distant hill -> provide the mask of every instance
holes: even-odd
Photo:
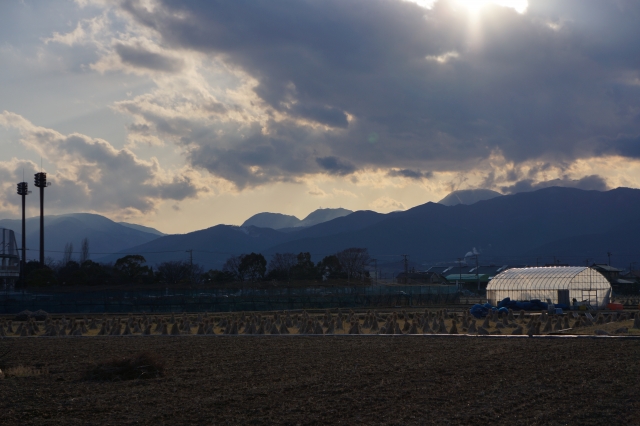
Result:
[[[367,247],[372,257],[387,260],[404,253],[409,254],[411,259],[420,263],[453,262],[475,246],[480,252],[481,262],[519,263],[523,264],[550,263],[554,257],[569,264],[584,265],[587,259],[605,261],[607,250],[619,255],[613,258],[623,267],[640,256],[640,251],[634,247],[634,241],[640,237],[640,218],[636,213],[640,207],[640,190],[621,188],[605,192],[553,187],[532,192],[499,197],[471,205],[446,206],[429,202],[406,211],[387,215],[383,220],[354,231],[304,240],[291,240],[270,248],[266,253],[309,251],[320,256],[349,247]]]
[[[253,226],[265,228],[279,229],[286,228],[291,228],[300,226],[301,220],[294,216],[277,213],[264,212],[252,216],[241,225],[243,227]]]
[[[327,208],[323,209],[318,209],[314,211],[302,220],[300,226],[306,226],[304,227],[312,226],[351,214],[353,211],[347,209],[339,208],[331,209],[333,208]]]
[[[308,216],[301,220],[294,216],[277,213],[259,213],[250,217],[240,226],[244,227],[253,226],[265,228],[278,229],[305,227],[313,226],[343,216],[349,215],[352,211],[347,209],[339,208],[334,209],[330,208],[319,209],[312,212]]]
[[[207,268],[220,267],[229,256],[259,251],[269,259],[275,253],[309,251],[314,261],[348,247],[366,247],[379,264],[392,264],[403,254],[408,254],[412,264],[432,264],[438,262],[454,262],[475,247],[480,253],[480,263],[523,264],[550,263],[554,257],[565,263],[583,266],[587,260],[602,262],[607,260],[606,251],[613,252],[612,263],[624,266],[633,261],[640,261],[640,252],[635,243],[640,237],[640,189],[621,188],[607,191],[588,191],[572,188],[551,187],[536,191],[502,196],[469,205],[461,204],[450,206],[430,202],[405,211],[384,214],[368,211],[359,211],[312,226],[293,231],[277,230],[267,228],[219,226],[178,236],[164,236],[126,251],[146,253],[151,264],[170,259],[187,259],[186,249],[194,249],[194,260]]]
[[[452,206],[460,204],[469,205],[473,204],[479,201],[489,200],[503,195],[495,191],[484,189],[472,189],[468,190],[463,190],[453,191],[437,203],[448,206]]]
[[[245,227],[226,225],[219,225],[206,229],[192,232],[187,234],[169,235],[123,251],[119,254],[106,256],[99,260],[106,262],[113,262],[126,254],[142,254],[149,265],[154,266],[164,261],[177,260],[189,260],[188,250],[193,250],[193,261],[209,269],[214,268],[220,269],[228,257],[239,254],[248,253],[253,251],[260,252],[271,246],[276,245],[287,238],[288,234],[268,228],[258,228],[253,226]]]
[[[116,222],[119,224],[123,226],[138,230],[140,231],[149,233],[160,236],[163,236],[168,235],[154,228],[136,224],[133,224],[125,222]]]
[[[75,252],[79,252],[82,240],[86,237],[89,241],[90,257],[93,260],[108,253],[118,252],[124,249],[146,243],[160,237],[156,233],[144,231],[120,224],[100,215],[84,213],[56,215],[45,216],[45,256],[58,260],[62,258],[65,245],[69,242],[73,244]],[[39,235],[40,231],[39,216],[26,219],[26,231],[27,259],[37,259],[39,255]],[[15,232],[18,245],[21,246],[21,219],[1,219],[0,227],[11,229]]]

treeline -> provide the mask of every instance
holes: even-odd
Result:
[[[94,286],[136,284],[151,284],[159,281],[160,275],[150,267],[145,265],[146,259],[140,255],[128,255],[119,259],[113,264],[98,263],[90,260],[78,261],[64,259],[60,262],[48,261],[44,267],[37,261],[30,261],[26,264],[25,273],[25,282],[18,284],[31,287],[76,286]]]
[[[332,255],[327,256],[317,263],[312,262],[310,252],[302,252],[298,254],[290,253],[275,253],[267,265],[266,257],[259,253],[245,254],[228,258],[221,270],[211,270],[207,272],[207,279],[214,282],[230,282],[285,281],[318,280],[326,281],[335,279],[358,280],[362,281],[369,279],[368,267],[371,260],[366,248],[349,248]]]
[[[368,268],[371,260],[366,248],[350,248],[325,257],[317,263],[312,262],[310,253],[277,253],[268,261],[260,252],[228,257],[221,270],[216,269],[205,271],[201,265],[183,261],[167,261],[157,264],[154,269],[146,264],[146,259],[141,255],[127,255],[110,264],[98,263],[82,257],[77,261],[71,259],[66,254],[61,262],[49,261],[45,267],[36,261],[28,262],[25,269],[25,281],[18,284],[29,287],[80,286],[105,286],[159,284],[176,285],[189,284],[274,281],[280,282],[301,281],[324,281],[340,279],[351,281],[365,281],[369,279]]]

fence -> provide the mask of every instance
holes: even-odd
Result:
[[[14,314],[24,310],[43,310],[49,313],[77,313],[192,312],[203,311],[214,312],[261,311],[310,309],[415,306],[458,303],[460,295],[456,286],[396,286],[378,285],[365,287],[297,288],[284,288],[262,289],[250,288],[230,291],[223,289],[205,290],[176,290],[170,289],[146,291],[113,291],[82,293],[52,293],[8,292],[0,294],[0,314]]]

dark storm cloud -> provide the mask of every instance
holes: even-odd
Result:
[[[314,162],[312,148],[306,144],[309,134],[294,126],[280,125],[276,123],[268,123],[271,130],[270,136],[266,136],[261,133],[261,126],[257,124],[248,127],[227,127],[223,133],[212,132],[206,128],[192,128],[192,132],[198,134],[185,142],[190,149],[188,159],[192,165],[204,168],[232,182],[240,189],[276,181],[291,181],[297,176],[303,175],[310,170],[319,171],[320,167]]]
[[[170,72],[178,72],[184,67],[184,63],[182,60],[172,58],[147,50],[140,46],[130,46],[119,43],[115,45],[115,49],[122,62],[131,65],[135,67],[144,68],[157,71]]]
[[[406,169],[401,169],[397,170],[391,170],[386,174],[391,177],[403,177],[416,180],[427,179],[432,177],[432,172],[423,172],[418,170]]]
[[[346,128],[348,125],[347,115],[342,111],[336,108],[308,105],[307,105],[293,107],[292,112],[300,117],[307,118],[313,121],[335,127]]]
[[[640,136],[619,136],[611,140],[603,140],[600,145],[603,154],[615,154],[627,157],[636,158],[640,158]]]
[[[555,186],[575,188],[585,190],[590,190],[605,191],[610,189],[605,180],[601,177],[597,175],[592,175],[577,179],[570,179],[566,177],[559,179],[555,179],[547,181],[537,182],[530,179],[521,180],[513,185],[502,187],[501,191],[506,194],[510,193],[527,192]]]
[[[640,1],[580,1],[530,0],[528,12],[520,15],[512,9],[495,6],[484,7],[480,20],[474,24],[463,8],[442,0],[429,11],[407,1],[377,0],[297,0],[238,2],[189,2],[161,1],[150,10],[137,0],[126,0],[121,6],[142,25],[156,30],[168,48],[193,50],[213,55],[251,75],[258,83],[254,91],[270,107],[293,119],[284,124],[292,132],[305,132],[306,144],[258,133],[238,144],[220,146],[214,137],[188,141],[193,147],[192,161],[204,166],[239,183],[289,179],[327,167],[312,158],[338,158],[352,170],[366,168],[465,170],[497,151],[516,164],[532,159],[558,163],[614,152],[635,157],[635,148],[614,147],[601,141],[613,140],[620,134],[640,134],[640,24]],[[331,127],[326,135],[301,129],[296,117]],[[288,155],[297,163],[284,166]],[[230,161],[239,161],[236,173]],[[372,143],[368,135],[378,135]]]
[[[325,171],[330,174],[335,175],[344,176],[352,173],[356,171],[356,167],[352,164],[344,160],[338,158],[334,156],[329,156],[327,157],[321,157],[316,159],[317,164]]]

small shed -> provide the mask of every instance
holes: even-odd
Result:
[[[515,268],[504,271],[494,277],[487,286],[487,296],[489,303],[495,306],[500,301],[507,297],[520,301],[538,299],[542,301],[549,299],[556,304],[571,305],[574,298],[579,302],[585,301],[595,308],[605,308],[609,301],[612,289],[608,280],[600,272],[588,267],[534,267],[530,268]]]

